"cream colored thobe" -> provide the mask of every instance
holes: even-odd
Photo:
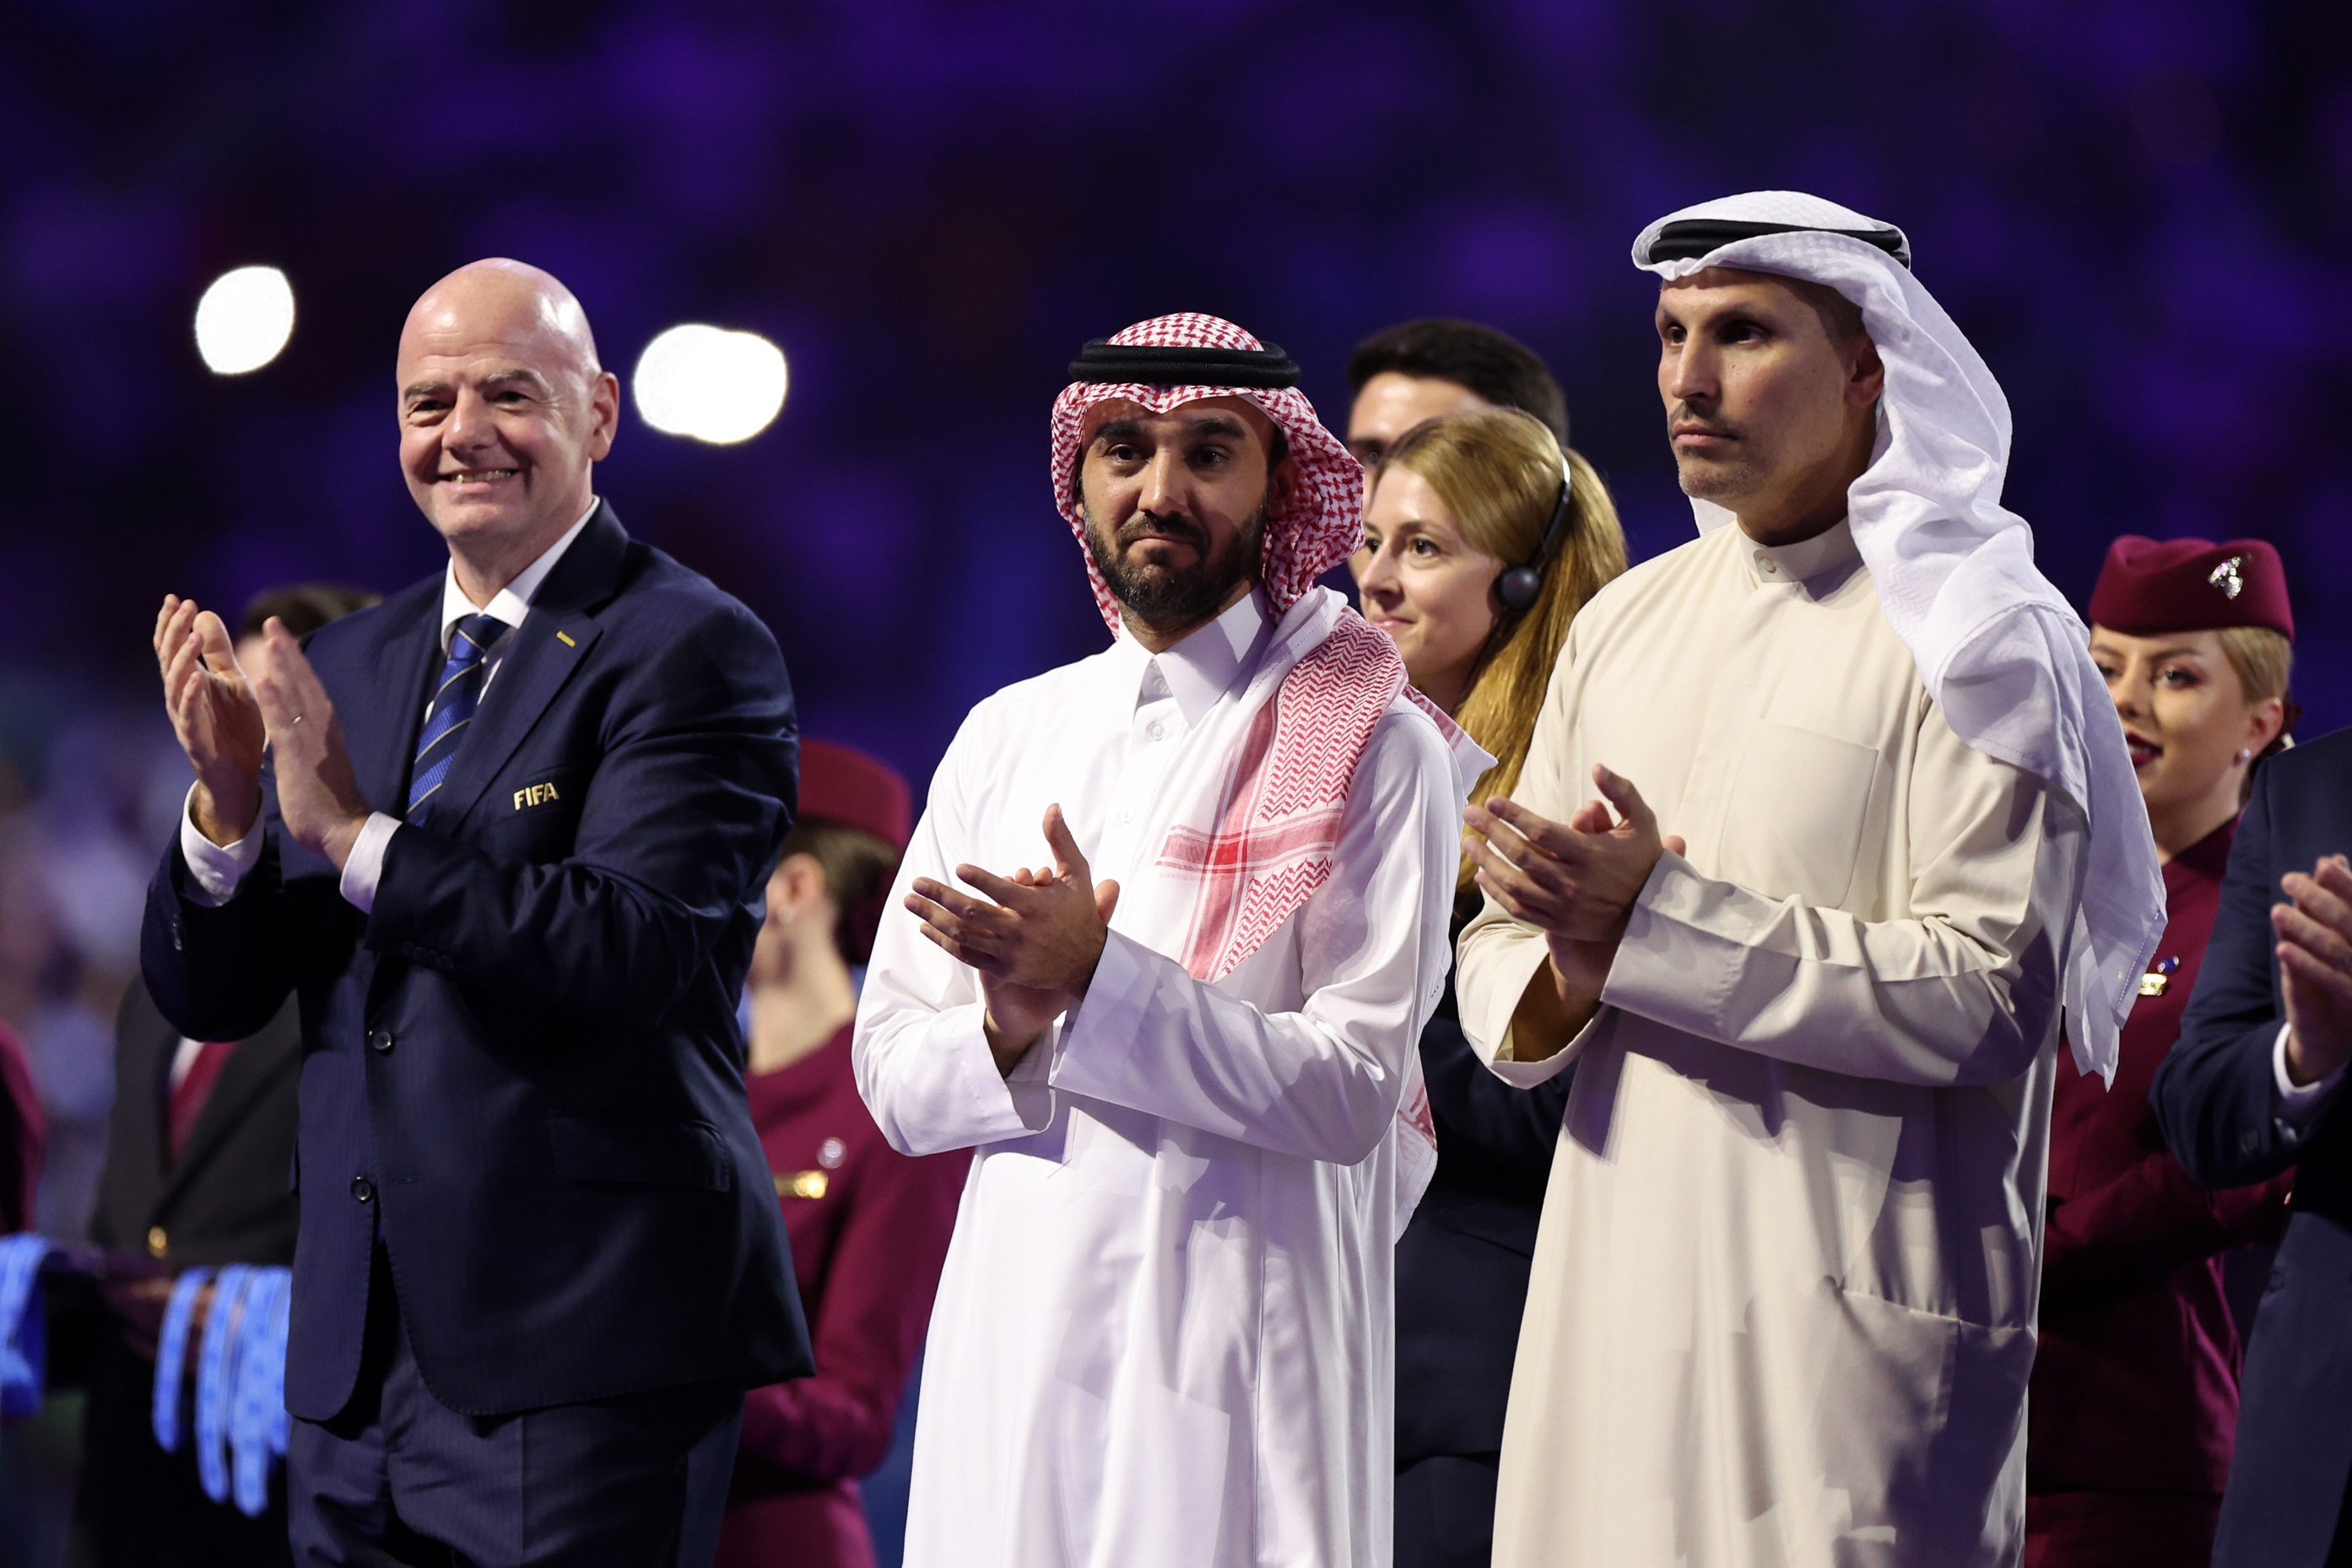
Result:
[[[2084,837],[2079,814],[2039,781],[1961,743],[1929,699],[1843,527],[1811,542],[1768,551],[1730,525],[1630,572],[1582,610],[1562,651],[1515,799],[1556,820],[1592,797],[1596,762],[1630,779],[1688,851],[1662,858],[1637,901],[1594,1020],[1566,1049],[1543,1061],[1516,1061],[1509,1021],[1546,951],[1540,937],[1489,905],[1463,937],[1457,984],[1465,1028],[1501,1077],[1528,1085],[1580,1061],[1546,1200],[1507,1415],[1496,1527],[1497,1568],[1845,1568],[2014,1563],[2022,1545],[2024,1398],[2031,1360],[2063,935],[2071,929]]]

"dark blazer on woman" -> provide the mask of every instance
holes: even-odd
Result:
[[[1463,1034],[1450,975],[1445,991],[1420,1040],[1420,1053],[1439,1145],[1437,1171],[1397,1245],[1397,1505],[1395,1558],[1398,1568],[1438,1568],[1458,1563],[1485,1564],[1490,1552],[1496,1469],[1507,1402],[1542,1205],[1573,1069],[1529,1091],[1507,1084],[1486,1067]]]

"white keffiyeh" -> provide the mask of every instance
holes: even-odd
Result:
[[[1979,751],[2042,778],[2084,815],[2089,842],[2084,883],[2066,962],[2064,1001],[2077,1068],[2113,1081],[2121,1026],[2165,925],[2161,869],[2117,716],[2087,652],[2087,633],[2074,611],[2033,565],[2031,529],[2000,501],[2011,437],[2011,412],[1998,383],[1963,333],[1908,269],[1908,243],[1896,228],[1800,192],[1756,192],[1683,208],[1648,226],[1633,243],[1634,264],[1670,281],[1714,266],[1779,274],[1830,286],[1858,306],[1886,372],[1873,461],[1847,492],[1851,530],[1890,626],[1913,655],[1926,687],[1956,733]],[[1702,532],[1733,521],[1728,510],[1693,499]]]

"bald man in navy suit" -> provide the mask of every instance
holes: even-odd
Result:
[[[300,1563],[707,1564],[713,1555],[746,1388],[807,1373],[810,1355],[766,1164],[747,1110],[736,1006],[758,928],[757,900],[794,810],[796,741],[793,700],[774,639],[740,603],[626,532],[591,479],[613,443],[620,399],[574,298],[538,268],[488,260],[445,278],[411,310],[398,350],[401,457],[413,496],[449,548],[447,570],[299,644],[273,621],[254,668],[240,669],[217,616],[166,598],[154,634],[172,721],[196,773],[181,834],[151,888],[142,950],[147,984],[174,1028],[205,1040],[249,1035],[297,994],[304,1037],[297,1163],[300,1214],[287,1375],[290,1533]]]

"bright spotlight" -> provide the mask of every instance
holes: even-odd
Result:
[[[294,319],[294,298],[286,274],[273,267],[251,266],[234,269],[216,279],[204,293],[196,309],[194,329],[199,353],[209,369],[225,376],[257,370],[276,358],[289,339]]]
[[[634,370],[634,391],[641,416],[656,429],[715,444],[738,443],[763,430],[780,413],[787,393],[787,365],[781,349],[758,334],[687,323],[662,331],[646,347]]]

